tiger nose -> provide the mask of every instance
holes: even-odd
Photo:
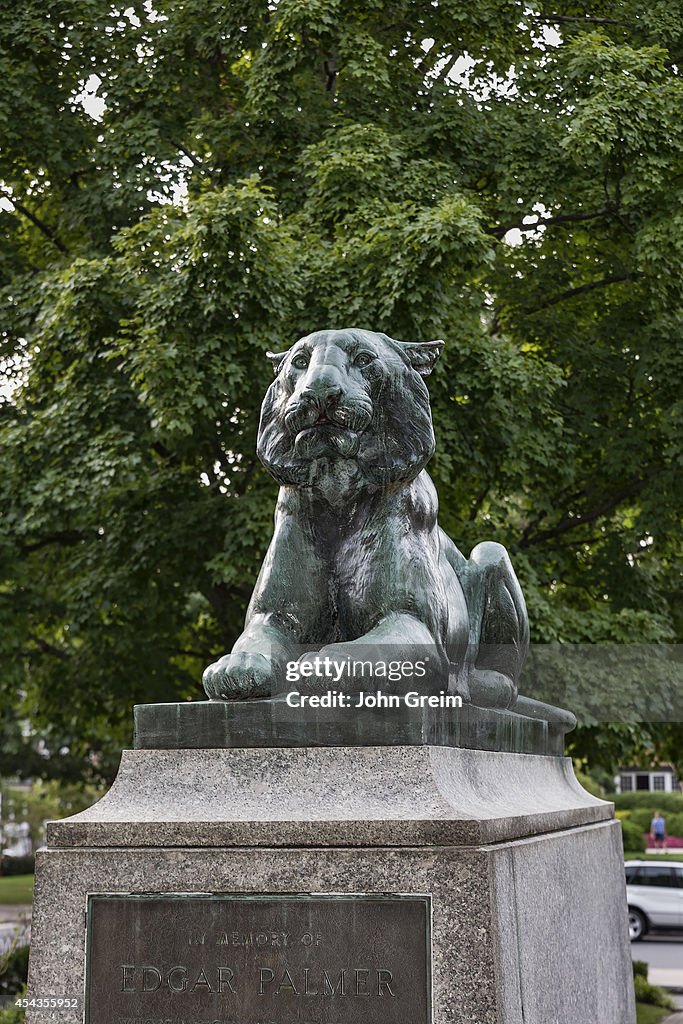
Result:
[[[331,382],[318,381],[311,384],[306,387],[303,394],[305,398],[323,407],[330,408],[338,403],[343,393],[342,387]]]

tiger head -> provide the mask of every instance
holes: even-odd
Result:
[[[342,462],[367,484],[377,486],[415,479],[432,455],[435,447],[429,396],[423,379],[430,373],[443,347],[443,342],[407,343],[394,340],[384,334],[355,329],[318,331],[300,339],[286,353],[268,354],[277,374],[263,401],[256,448],[261,462],[280,484],[300,487],[311,486],[328,471],[338,471]]]

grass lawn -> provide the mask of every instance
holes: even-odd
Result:
[[[677,852],[673,851],[661,854],[629,853],[624,853],[624,860],[654,860],[658,861],[662,860],[683,862],[683,849]]]
[[[636,1024],[656,1024],[671,1014],[673,1011],[642,1003],[637,1003],[636,1006],[637,1011]]]
[[[0,905],[30,904],[32,902],[34,877],[33,875],[18,875],[14,876],[0,877]]]

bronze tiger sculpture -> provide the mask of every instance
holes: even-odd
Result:
[[[466,559],[437,523],[438,501],[434,486],[424,467],[435,450],[429,395],[424,381],[442,352],[443,342],[403,343],[380,333],[351,329],[317,332],[298,340],[288,352],[269,355],[277,374],[262,404],[257,446],[259,459],[280,485],[274,532],[247,612],[245,629],[230,652],[204,671],[204,687],[209,697],[229,699],[265,698],[285,689],[285,666],[308,651],[340,661],[368,657],[368,650],[406,662],[426,658],[430,670],[424,685],[430,693],[445,688],[480,706],[506,708],[513,706],[529,640],[528,620],[522,592],[505,549],[495,542],[480,543]]]

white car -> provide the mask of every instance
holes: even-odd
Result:
[[[652,928],[683,929],[683,863],[675,863],[670,861],[630,860],[625,865],[630,941],[638,941]]]

